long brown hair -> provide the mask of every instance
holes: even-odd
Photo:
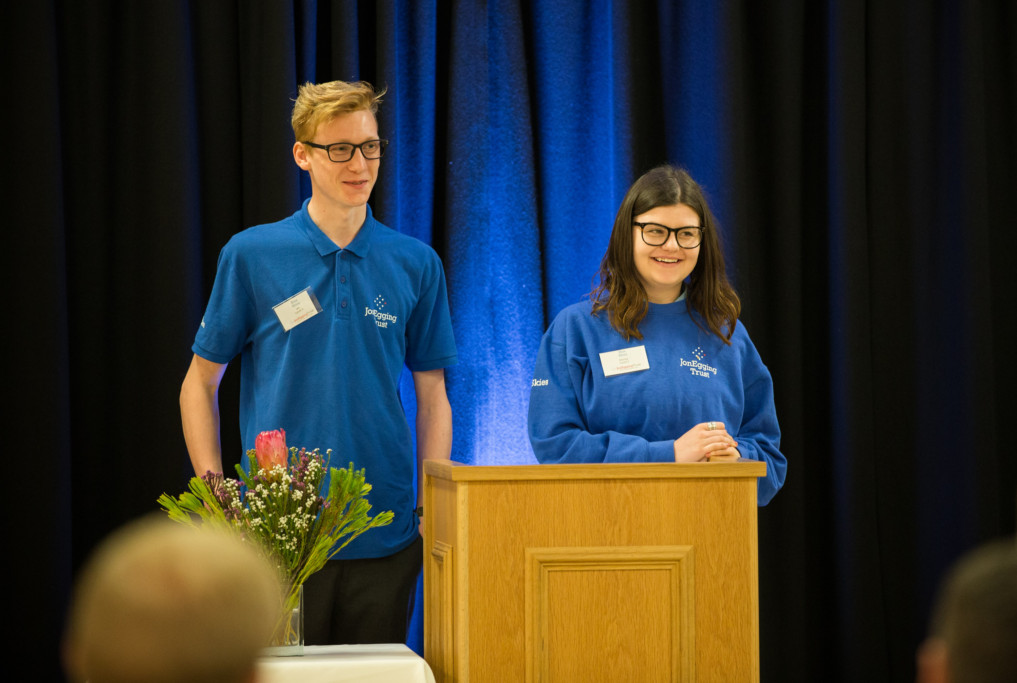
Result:
[[[648,310],[648,297],[635,268],[633,246],[633,218],[658,207],[685,204],[699,215],[703,236],[697,263],[685,287],[687,307],[700,315],[710,331],[729,345],[740,313],[740,300],[727,279],[716,221],[711,212],[700,187],[684,169],[666,165],[652,169],[635,181],[626,194],[618,211],[607,249],[600,266],[599,283],[591,293],[594,315],[606,310],[613,327],[627,339],[643,339],[638,327]],[[700,322],[693,315],[693,320],[701,327]]]

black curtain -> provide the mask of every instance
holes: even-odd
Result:
[[[5,230],[14,243],[5,273],[10,351],[6,378],[16,478],[7,486],[8,563],[17,566],[13,615],[26,616],[24,651],[54,652],[74,571],[105,533],[152,509],[159,493],[182,491],[190,471],[180,432],[177,395],[223,243],[237,230],[290,215],[310,189],[292,162],[289,111],[299,82],[363,78],[389,87],[379,124],[392,141],[371,206],[383,223],[433,244],[445,262],[460,359],[448,378],[455,419],[453,458],[479,464],[533,462],[525,437],[525,408],[537,341],[552,316],[588,291],[622,194],[636,176],[659,162],[683,164],[704,184],[721,221],[732,277],[743,299],[745,324],[772,372],[789,469],[786,487],[760,514],[761,649],[763,681],[903,681],[913,679],[913,658],[940,573],[962,552],[984,539],[1013,532],[1017,468],[1005,442],[1006,424],[1017,407],[1010,354],[1017,286],[1009,272],[1017,225],[1009,203],[1017,186],[1017,10],[1010,1],[624,2],[563,0],[137,2],[48,0],[0,9],[5,94],[3,143]],[[230,366],[221,394],[225,460],[238,461],[237,368]]]

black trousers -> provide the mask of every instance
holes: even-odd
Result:
[[[329,560],[326,566],[308,578],[304,585],[304,617],[305,645],[383,643],[405,643],[414,605],[417,581],[422,565],[423,541],[419,536],[408,547],[389,556],[381,558],[342,560]]]

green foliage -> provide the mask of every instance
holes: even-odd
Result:
[[[317,449],[311,452],[290,448],[288,467],[277,465],[269,469],[259,467],[254,449],[248,452],[250,472],[237,466],[238,480],[211,473],[190,479],[188,491],[175,498],[164,493],[157,501],[173,521],[195,527],[204,525],[230,530],[258,546],[278,569],[286,589],[285,614],[295,607],[299,599],[299,589],[308,578],[356,538],[374,528],[390,524],[393,518],[391,510],[370,517],[371,504],[365,499],[372,487],[366,481],[364,469],[355,470],[351,462],[347,468],[327,468],[331,450],[323,457]],[[329,475],[327,493],[323,491],[326,471]]]

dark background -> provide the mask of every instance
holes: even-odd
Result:
[[[183,491],[190,470],[180,432],[177,396],[222,245],[238,229],[290,215],[310,189],[291,160],[290,102],[300,82],[359,78],[390,87],[380,114],[381,133],[392,141],[371,206],[384,223],[431,243],[445,261],[460,361],[447,375],[455,422],[454,459],[477,464],[534,462],[525,437],[525,412],[536,346],[550,317],[589,290],[621,196],[637,175],[663,161],[685,165],[705,187],[722,224],[731,275],[744,301],[744,321],[773,375],[789,467],[786,487],[759,516],[762,675],[764,681],[908,681],[914,677],[913,659],[938,579],[951,560],[984,539],[1014,532],[1017,469],[1006,435],[1016,404],[1012,358],[1017,171],[1017,11],[1011,1],[775,2],[377,1],[358,2],[41,0],[0,9],[3,80],[3,195],[8,333],[6,448],[9,477],[4,498],[16,651],[40,651],[52,662],[74,571],[105,533],[154,508],[159,493]],[[222,390],[225,457],[239,459],[235,366]]]

